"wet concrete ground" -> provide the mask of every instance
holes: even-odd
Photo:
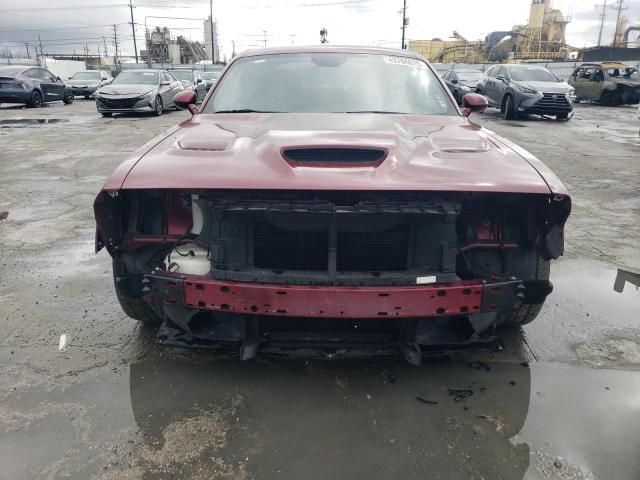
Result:
[[[639,122],[634,109],[579,105],[571,122],[536,120],[506,122],[493,110],[477,117],[477,122],[513,140],[543,159],[565,182],[573,195],[574,209],[567,228],[567,254],[551,268],[555,289],[537,320],[520,331],[504,333],[505,351],[493,354],[463,354],[413,367],[398,360],[313,362],[266,359],[243,363],[214,353],[158,348],[151,333],[124,316],[115,301],[108,254],[93,255],[92,199],[106,177],[127,154],[188,114],[174,111],[162,117],[98,117],[92,101],[78,101],[70,106],[54,105],[38,110],[0,108],[0,315],[6,331],[0,343],[0,479],[62,478],[133,479],[407,478],[480,479],[640,479],[640,291],[628,283],[622,294],[612,291],[617,267],[640,268]],[[455,400],[448,389],[468,389],[473,395]],[[59,350],[59,338],[68,335],[66,350]]]

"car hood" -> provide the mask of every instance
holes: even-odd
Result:
[[[568,93],[572,90],[571,86],[565,83],[552,82],[536,81],[514,81],[517,85],[533,89],[539,92],[546,93],[551,93],[564,94]]]
[[[120,85],[110,85],[102,87],[99,92],[100,94],[111,95],[142,95],[147,93],[158,87],[152,85],[136,84],[122,84]]]
[[[607,81],[608,80],[615,83],[632,87],[640,87],[640,80],[628,79],[624,78],[612,77],[608,77]]]
[[[65,84],[74,86],[77,85],[97,86],[100,82],[99,80],[78,80],[70,79],[65,82]]]
[[[367,114],[201,114],[146,145],[141,152],[122,164],[105,185],[105,190],[174,188],[185,189],[264,189],[470,191],[535,193],[566,192],[559,180],[539,160],[503,139],[459,116],[431,116]],[[384,149],[389,153],[379,166],[292,166],[283,158],[282,149],[298,147],[371,147]]]

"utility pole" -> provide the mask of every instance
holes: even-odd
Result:
[[[43,49],[40,35],[39,33],[38,37],[40,48],[40,59],[43,57]],[[39,59],[38,63],[40,66],[40,61]]]
[[[105,36],[103,36],[103,41],[104,47],[105,57],[108,57],[108,51],[107,47],[106,40]]]
[[[627,8],[622,8],[624,0],[618,0],[617,13],[616,25],[613,42],[613,46],[616,47],[618,43],[618,32],[619,30],[620,18],[622,10],[627,10]]]
[[[132,0],[130,0],[129,3],[131,18],[131,24],[133,37],[134,49],[136,63],[139,63],[138,59],[137,46],[136,39],[135,26],[133,14],[133,9]]]
[[[113,23],[114,37],[115,48],[114,65],[117,71],[118,69],[118,49],[117,30],[117,25]]]
[[[211,57],[212,65],[216,63],[215,52],[214,30],[213,23],[213,0],[210,0],[210,15],[209,19],[210,23],[211,48]]]
[[[98,44],[98,55],[99,65],[100,67],[102,66],[101,57],[102,59],[101,55],[101,51],[99,43]]]
[[[85,68],[88,60],[88,44],[85,44]]]
[[[604,0],[604,3],[602,7],[601,21],[598,38],[597,45],[598,46],[600,46],[602,37],[603,30],[606,14],[607,0]]]
[[[296,36],[295,34],[290,34],[291,39],[291,43],[292,45],[294,44],[294,40]]]
[[[29,46],[29,44],[25,42],[27,58],[30,59]]]
[[[235,45],[235,41],[234,40],[230,41],[232,42],[232,57],[233,59],[236,55]]]
[[[267,30],[263,30],[264,40],[264,46],[266,49],[267,43]]]
[[[402,19],[402,44],[401,49],[406,49],[405,42],[405,32],[407,24],[406,13],[406,0],[403,0]]]

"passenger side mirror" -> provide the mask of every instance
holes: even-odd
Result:
[[[457,84],[458,82],[458,80],[456,79],[452,79],[451,82],[453,84]]]
[[[182,109],[188,109],[192,115],[194,115],[199,112],[196,106],[196,93],[192,90],[186,90],[181,92],[174,96],[174,103],[177,108]]]
[[[475,93],[469,93],[463,96],[463,108],[462,112],[465,117],[467,117],[472,113],[480,113],[484,112],[488,105],[488,99],[482,95]]]
[[[60,76],[58,76],[56,77],[56,81],[57,81],[61,82],[62,80]]]
[[[197,81],[197,83],[202,83],[202,79],[200,78],[198,78]]]
[[[501,75],[497,75],[496,78],[496,79],[501,81],[505,83],[507,83],[507,78],[505,76]]]

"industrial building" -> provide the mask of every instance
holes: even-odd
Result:
[[[560,10],[553,8],[552,0],[532,0],[527,24],[521,25],[515,25],[509,30],[492,32],[488,34],[484,40],[470,41],[454,31],[451,39],[444,40],[439,38],[428,40],[414,40],[409,42],[409,48],[434,62],[453,63],[480,63],[486,61],[504,61],[509,59],[520,60],[563,60],[569,58],[571,52],[576,50],[566,45],[565,37],[566,27],[571,19],[564,16]]]

